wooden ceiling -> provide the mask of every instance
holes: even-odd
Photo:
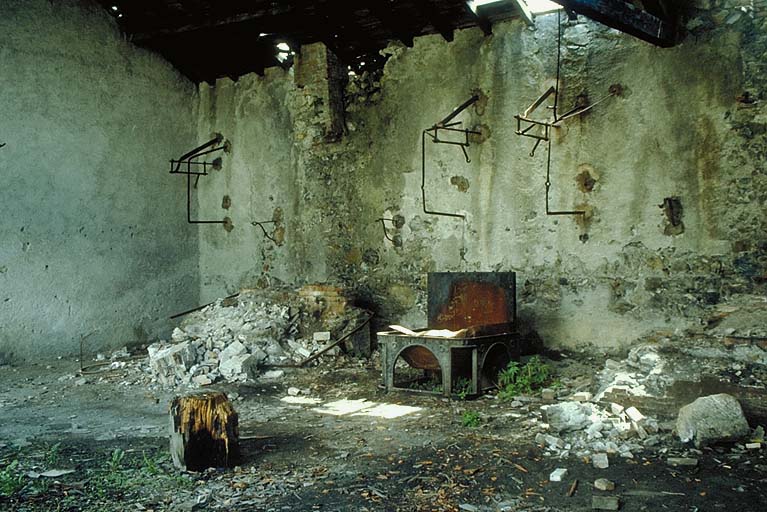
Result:
[[[452,41],[454,30],[475,26],[490,34],[493,22],[521,15],[531,23],[532,17],[523,0],[504,0],[478,7],[476,14],[463,0],[218,0],[97,0],[116,20],[122,29],[134,43],[159,52],[193,81],[210,81],[225,76],[235,78],[250,72],[262,73],[265,68],[277,65],[289,65],[292,57],[283,62],[278,59],[277,43],[287,43],[294,52],[303,44],[323,41],[346,64],[357,72],[381,66],[384,59],[378,52],[394,39],[412,47],[414,37],[429,34],[441,34],[445,40]],[[653,12],[638,0],[554,0],[567,8],[661,45],[669,38],[658,27],[664,23],[659,0],[646,0],[657,12]]]

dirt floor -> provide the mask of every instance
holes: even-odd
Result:
[[[762,450],[745,450],[726,445],[692,452],[667,433],[664,443],[625,459],[611,454],[608,469],[595,469],[590,460],[572,455],[560,460],[534,442],[535,434],[544,431],[539,397],[533,396],[512,402],[490,396],[464,401],[404,392],[387,394],[379,389],[380,373],[374,362],[351,362],[347,367],[294,370],[278,381],[210,387],[227,392],[239,413],[243,462],[237,469],[187,473],[173,469],[168,452],[168,405],[175,392],[149,389],[138,365],[80,378],[75,363],[62,361],[46,365],[0,368],[0,510],[23,511],[233,510],[244,511],[414,511],[591,510],[593,497],[619,497],[621,511],[714,511],[718,510],[767,511],[767,465]],[[566,363],[549,361],[566,383],[591,377],[602,362],[571,356]],[[700,460],[696,467],[672,467],[666,462],[669,456],[691,456]],[[616,482],[615,491],[597,491],[592,484],[599,477]],[[549,474],[558,467],[569,470],[562,482],[549,482]],[[287,392],[292,386],[302,391],[295,397]]]

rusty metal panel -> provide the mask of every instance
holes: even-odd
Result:
[[[516,274],[512,272],[433,272],[428,274],[428,328],[441,328],[455,330],[475,326],[494,324],[516,323]]]

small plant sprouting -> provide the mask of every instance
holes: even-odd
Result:
[[[142,468],[147,475],[154,476],[159,474],[163,472],[162,471],[158,464],[156,460],[152,458],[148,458],[145,452],[142,452],[142,457],[143,459],[142,464]]]
[[[59,460],[60,453],[61,443],[55,443],[49,447],[45,457],[46,463],[50,468],[56,466]]]
[[[481,420],[479,413],[472,411],[465,411],[462,415],[462,423],[464,427],[473,428],[479,427]]]
[[[18,460],[14,460],[0,471],[0,496],[11,496],[23,488],[25,484],[23,474],[17,471],[19,464]]]
[[[114,473],[120,470],[125,456],[125,452],[119,448],[115,448],[111,453],[110,458],[108,462],[108,468],[110,472]]]
[[[460,377],[454,385],[453,389],[455,393],[456,393],[460,400],[465,400],[469,394],[471,390],[471,380],[466,378]]]
[[[542,387],[549,379],[551,375],[551,371],[549,366],[542,362],[538,356],[534,356],[528,360],[526,364],[522,365],[516,361],[511,361],[504,370],[499,373],[498,377],[499,391],[498,396],[502,399],[510,399],[519,394],[529,394],[535,389]]]

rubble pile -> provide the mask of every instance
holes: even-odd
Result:
[[[150,371],[163,386],[172,387],[181,385],[204,386],[223,379],[228,382],[241,382],[258,377],[280,376],[281,372],[266,372],[267,367],[298,363],[318,352],[332,342],[333,337],[341,334],[347,327],[352,328],[360,323],[365,317],[363,310],[351,307],[338,295],[316,287],[300,290],[298,294],[284,292],[279,294],[256,291],[241,292],[234,303],[229,299],[220,299],[200,311],[189,315],[181,325],[173,331],[170,343],[163,340],[148,347]],[[336,355],[340,349],[336,347],[327,354]]]
[[[598,376],[600,387],[596,398],[601,399],[606,395],[616,390],[632,396],[664,396],[668,388],[678,381],[698,381],[705,375],[726,377],[730,381],[741,384],[763,386],[767,381],[767,352],[756,345],[728,345],[721,339],[706,337],[687,338],[680,336],[664,336],[660,340],[643,343],[631,349],[627,358],[623,361],[607,360],[604,369]]]
[[[544,417],[552,434],[538,433],[535,438],[535,442],[546,447],[550,455],[566,458],[571,454],[582,457],[603,453],[619,455],[624,458],[634,458],[634,454],[647,448],[659,445],[662,440],[659,423],[654,418],[646,417],[635,407],[626,408],[613,402],[607,408],[595,403],[576,401],[564,401],[556,404],[542,406]]]

